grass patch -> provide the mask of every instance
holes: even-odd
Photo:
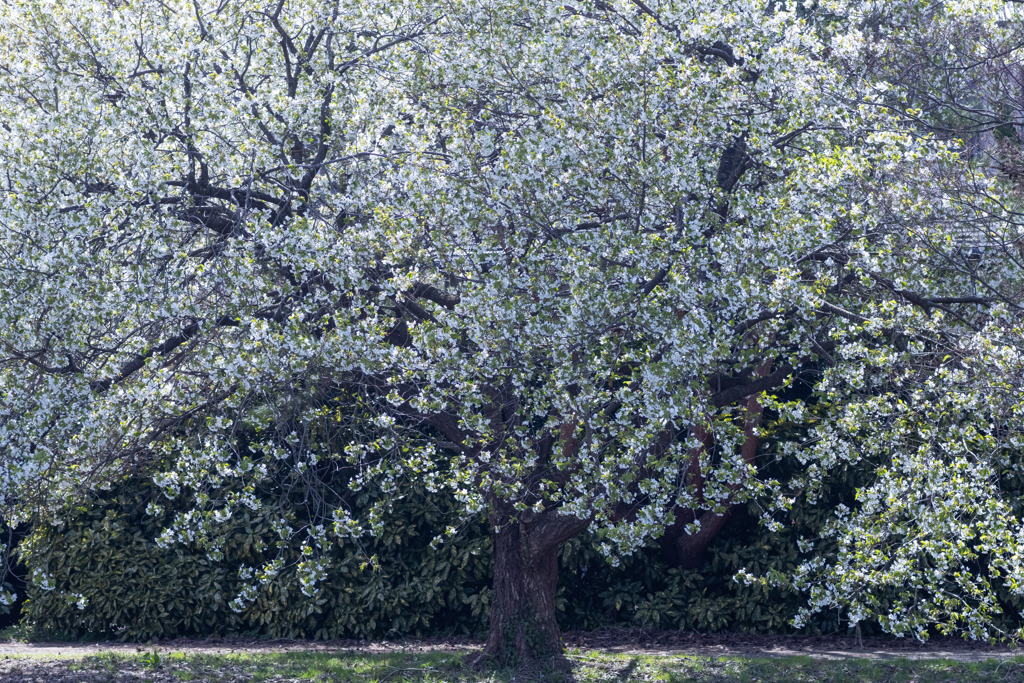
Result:
[[[33,638],[35,634],[34,627],[27,625],[18,623],[7,627],[0,632],[0,642],[30,642]]]
[[[204,654],[108,652],[75,660],[37,657],[20,657],[0,662],[0,681],[45,680],[57,683],[101,683],[132,680],[155,683],[198,682],[239,683],[246,682],[393,683],[644,683],[660,681],[675,683],[1024,683],[1024,658],[962,662],[950,660],[860,659],[831,660],[808,657],[714,657],[650,655],[630,656],[578,649],[567,652],[572,672],[535,665],[516,669],[479,669],[467,663],[466,653],[444,652],[372,654],[316,652]]]

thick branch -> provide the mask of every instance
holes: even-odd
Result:
[[[155,355],[166,355],[195,336],[201,329],[198,321],[193,321],[178,334],[138,355],[123,365],[117,376],[113,378],[92,383],[91,388],[98,393],[104,393],[113,385],[121,383],[144,366],[147,360]]]
[[[450,293],[439,289],[431,285],[417,282],[412,287],[408,294],[415,298],[423,298],[438,304],[452,311],[456,305],[460,303],[460,297],[456,294]]]
[[[794,367],[790,364],[786,363],[767,376],[744,385],[736,386],[709,396],[708,402],[715,407],[722,407],[737,401],[750,395],[774,389],[782,385],[794,371]]]
[[[530,559],[539,558],[555,550],[563,543],[582,533],[590,525],[590,519],[580,519],[574,516],[563,514],[553,510],[549,510],[528,521],[524,518],[524,522],[530,526],[530,531],[527,537],[529,545],[528,551]]]

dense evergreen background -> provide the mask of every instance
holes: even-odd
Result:
[[[128,480],[123,487],[76,509],[61,526],[37,526],[19,546],[18,557],[26,573],[44,572],[52,577],[52,591],[30,581],[20,618],[42,637],[143,640],[188,635],[246,635],[295,638],[389,637],[436,634],[476,634],[486,631],[491,569],[490,539],[484,518],[465,520],[453,499],[408,483],[387,520],[385,533],[333,545],[330,576],[315,599],[302,594],[295,579],[265,587],[256,603],[239,614],[227,605],[239,590],[238,562],[253,566],[276,556],[278,536],[270,527],[268,510],[224,522],[229,540],[221,560],[211,559],[203,548],[182,543],[162,550],[154,541],[176,512],[192,507],[187,494],[166,506],[161,516],[146,514],[146,504],[157,493],[147,481]],[[756,502],[735,507],[724,530],[711,546],[703,566],[689,571],[672,565],[670,556],[654,541],[635,555],[609,559],[600,553],[598,538],[587,534],[568,543],[560,550],[559,613],[563,629],[591,629],[614,624],[706,631],[727,629],[785,633],[802,597],[791,591],[743,585],[732,578],[740,568],[761,575],[772,569],[790,571],[802,557],[796,539],[816,536],[829,507],[798,502],[783,530],[774,533],[761,524]],[[842,470],[832,475],[826,498],[831,503],[852,499],[859,472]],[[811,631],[827,633],[843,628],[832,615],[812,624]],[[374,493],[352,494],[351,504],[358,513],[369,510]],[[787,476],[785,461],[768,465],[774,476]],[[299,558],[297,543],[285,548],[290,561]],[[449,526],[462,527],[457,535],[443,535]],[[83,609],[73,595],[87,598]],[[267,549],[257,550],[261,538]]]
[[[21,600],[0,622],[1,627],[20,621],[41,638],[146,640],[179,636],[241,635],[274,638],[324,639],[486,634],[492,569],[491,540],[484,517],[466,518],[457,500],[443,492],[429,492],[417,481],[402,482],[379,534],[335,542],[330,551],[331,570],[315,598],[302,594],[294,569],[301,553],[297,535],[285,543],[271,527],[271,517],[282,513],[271,504],[250,515],[236,516],[220,525],[227,541],[219,559],[195,543],[161,548],[155,540],[177,514],[194,508],[196,494],[187,490],[170,502],[147,477],[127,476],[121,485],[69,511],[59,526],[44,524],[22,530],[15,554],[28,585],[16,585]],[[774,570],[787,574],[810,556],[797,545],[800,538],[814,539],[837,504],[856,506],[856,489],[870,481],[875,464],[865,461],[830,472],[814,505],[800,496],[778,532],[765,527],[757,500],[734,506],[727,524],[709,548],[702,566],[692,570],[675,566],[671,552],[654,540],[632,556],[607,557],[600,552],[600,538],[587,533],[561,547],[558,595],[559,624],[563,630],[587,630],[613,625],[708,632],[725,630],[792,634],[790,621],[806,597],[792,590],[743,584],[733,578],[740,569],[762,577]],[[787,481],[802,471],[796,459],[778,456],[778,442],[802,438],[816,419],[825,419],[826,407],[818,405],[799,426],[767,415],[759,456],[763,478]],[[255,603],[240,613],[227,604],[240,592],[239,565],[257,566],[276,557],[280,548],[287,562],[284,579],[265,586]],[[340,468],[327,482],[357,519],[365,520],[383,492],[369,485],[356,492],[345,484],[354,472]],[[306,494],[285,464],[264,492],[268,501],[281,502],[280,487],[288,485],[293,506],[285,512],[289,525],[302,526]],[[1021,513],[1024,483],[1019,470],[1004,471],[1002,485]],[[823,634],[848,631],[846,622],[825,613],[801,632]],[[1004,628],[1018,628],[1024,602],[1003,590]],[[881,633],[876,621],[861,623],[864,634]],[[145,510],[150,502],[163,503],[157,516]],[[831,547],[820,543],[812,552],[828,556]],[[51,590],[40,586],[43,574],[50,576]]]

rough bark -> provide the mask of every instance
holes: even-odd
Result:
[[[724,512],[716,512],[712,510],[690,511],[665,532],[671,544],[671,554],[679,566],[689,569],[699,568],[705,561],[707,549],[720,532],[730,517],[734,503],[727,501]],[[757,393],[747,397],[744,421],[744,438],[741,448],[741,455],[746,464],[755,465],[759,439],[758,432],[764,412]],[[702,427],[697,426],[694,435],[703,445],[691,451],[690,481],[696,485],[698,498],[703,495],[704,476],[700,469],[700,457],[702,450],[713,448],[713,437]],[[768,377],[773,363],[768,361],[758,368],[756,374],[761,377]],[[685,526],[695,520],[699,520],[699,530],[693,534],[686,533]]]
[[[678,566],[687,569],[696,569],[704,565],[708,547],[725,525],[731,514],[731,505],[721,514],[711,511],[704,511],[699,517],[699,530],[693,534],[688,534],[682,526],[675,531],[674,544],[674,555]]]
[[[524,514],[519,521],[508,515],[492,515],[492,526],[499,527],[493,538],[494,562],[494,578],[490,612],[490,631],[484,654],[501,665],[514,665],[533,660],[549,659],[561,655],[563,649],[560,631],[556,618],[555,600],[558,568],[557,551],[561,544],[582,532],[589,522],[550,511],[538,515]]]

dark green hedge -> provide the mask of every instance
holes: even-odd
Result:
[[[41,633],[68,638],[95,637],[145,640],[182,635],[244,634],[269,637],[306,638],[376,637],[438,633],[477,633],[485,630],[490,587],[490,542],[484,522],[465,525],[461,533],[434,547],[430,542],[438,531],[462,521],[453,500],[407,485],[381,536],[336,544],[330,550],[331,572],[315,599],[303,595],[287,574],[279,587],[265,588],[255,603],[242,613],[234,613],[227,604],[238,592],[238,562],[254,565],[268,559],[256,551],[258,537],[272,545],[276,538],[266,519],[257,514],[232,517],[223,561],[210,560],[201,548],[178,545],[162,550],[153,541],[171,518],[173,505],[159,518],[144,513],[146,486],[130,487],[78,509],[60,526],[38,527],[19,552],[30,573],[38,569],[53,576],[54,590],[30,584],[24,619]],[[800,558],[795,539],[816,534],[826,510],[797,503],[790,525],[778,532],[770,532],[741,506],[709,550],[706,566],[693,571],[669,567],[656,542],[613,567],[598,551],[595,539],[585,535],[566,544],[561,551],[559,602],[563,629],[588,629],[611,624],[634,624],[656,628],[782,632],[799,605],[799,596],[782,590],[742,585],[731,580],[738,570],[791,569]],[[850,494],[853,481],[841,471],[832,481],[833,499]],[[834,617],[813,625],[813,631],[834,631],[838,626]],[[358,501],[356,514],[373,502],[364,494]],[[85,609],[78,609],[73,593],[87,597]]]
[[[166,505],[161,517],[146,515],[145,506],[158,495],[149,481],[135,479],[71,511],[60,526],[36,526],[17,552],[29,575],[37,571],[52,575],[53,591],[30,580],[21,618],[40,634],[65,638],[121,638],[141,641],[183,635],[245,635],[296,638],[390,637],[439,633],[480,633],[486,631],[491,569],[490,541],[484,520],[467,521],[452,499],[405,482],[379,536],[338,542],[329,550],[331,569],[316,599],[301,594],[292,568],[275,587],[265,588],[253,605],[237,614],[227,604],[239,593],[238,563],[254,566],[273,558],[257,552],[260,538],[271,548],[277,539],[264,514],[237,515],[227,522],[223,560],[214,561],[198,546],[157,547],[154,539],[169,525],[175,513],[193,506],[188,494]],[[561,548],[558,604],[562,628],[586,630],[613,624],[704,631],[735,630],[779,633],[792,631],[788,622],[802,604],[802,597],[788,590],[736,583],[732,578],[741,568],[760,576],[772,569],[788,572],[804,559],[796,539],[816,537],[835,504],[854,505],[854,489],[867,482],[875,465],[867,462],[830,472],[813,507],[798,497],[783,529],[773,533],[760,524],[756,503],[734,508],[731,518],[709,549],[706,563],[696,571],[672,567],[656,541],[613,566],[599,551],[596,539],[584,534]],[[762,446],[762,474],[783,482],[801,470],[797,461],[771,458],[781,437],[791,440],[807,427],[767,420]],[[1000,482],[1019,515],[1024,516],[1024,469],[1009,468]],[[342,497],[358,519],[375,501],[373,491],[353,492],[342,486]],[[1017,628],[1024,600],[1001,589],[1008,629]],[[824,614],[805,631],[831,634],[842,627],[836,614]],[[430,543],[442,530],[456,525],[462,531],[438,545]],[[865,635],[877,630],[877,624],[862,623]],[[83,610],[75,603],[75,594],[88,598]],[[298,547],[287,548],[291,560],[298,559]],[[301,527],[301,513],[288,521]]]
[[[265,587],[251,607],[237,614],[227,605],[239,592],[238,562],[253,566],[269,559],[256,550],[258,537],[266,540],[271,548],[277,537],[264,513],[231,518],[222,561],[211,560],[200,547],[177,545],[162,550],[154,540],[170,519],[172,505],[161,518],[146,515],[137,496],[122,495],[96,501],[78,510],[62,525],[39,527],[18,551],[30,575],[37,571],[52,575],[54,589],[45,591],[36,580],[29,586],[24,619],[42,634],[74,638],[91,636],[143,640],[181,635],[207,635],[236,633],[283,638],[333,638],[425,633],[437,629],[481,630],[485,626],[490,567],[489,541],[480,525],[434,548],[429,542],[453,513],[443,498],[409,490],[380,537],[334,545],[329,551],[332,572],[315,599],[301,593],[292,568],[283,572],[280,583]],[[88,598],[83,610],[75,601],[76,594]],[[292,560],[298,557],[298,548],[288,548]]]

